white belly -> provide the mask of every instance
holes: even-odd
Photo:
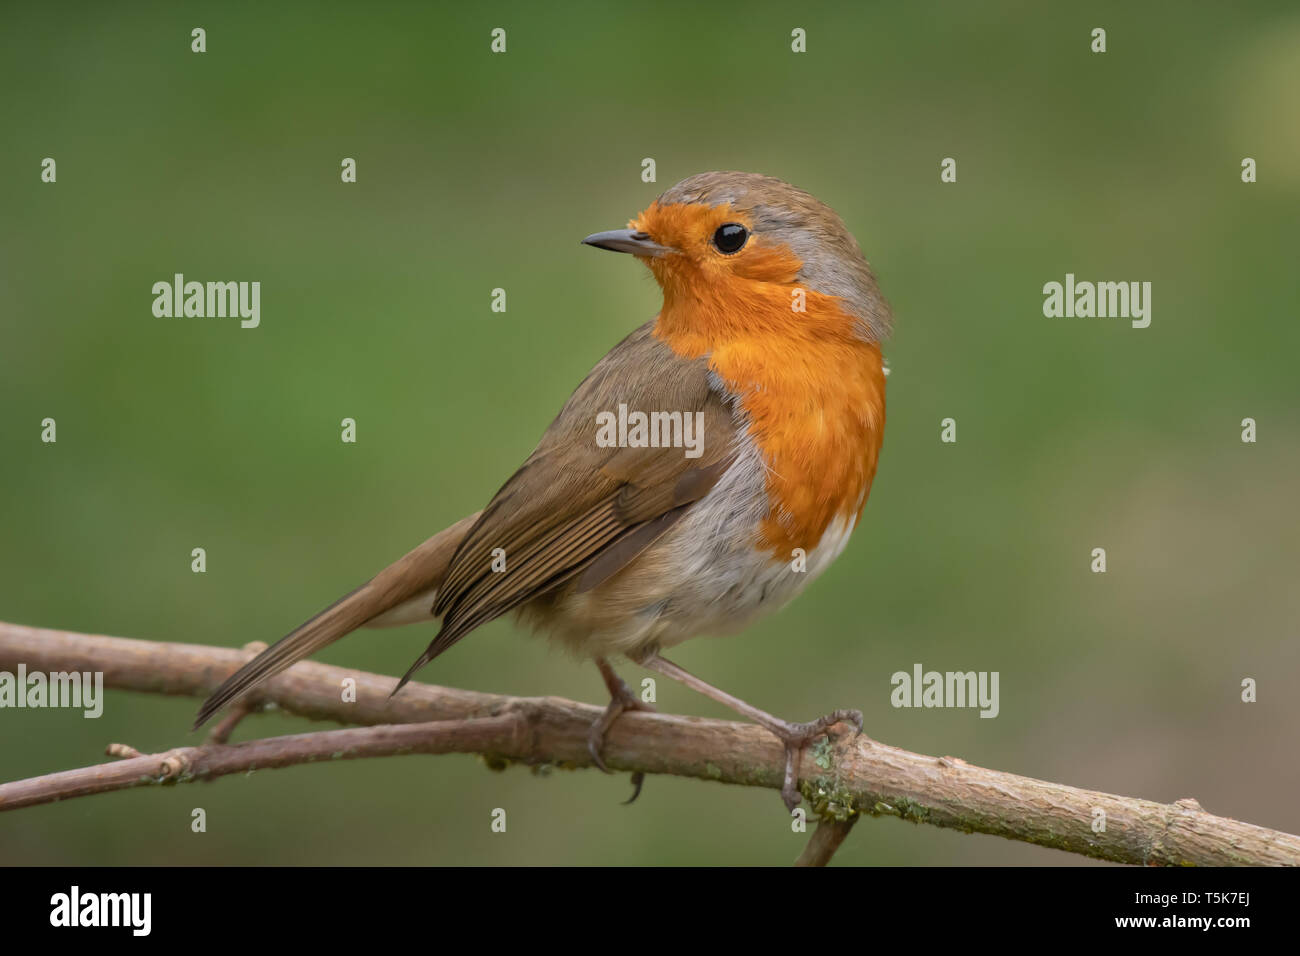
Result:
[[[758,528],[769,510],[763,469],[753,448],[672,529],[607,582],[589,592],[565,594],[542,609],[524,608],[522,619],[542,629],[583,657],[621,654],[634,657],[654,647],[667,648],[699,635],[731,633],[793,599],[842,552],[856,523],[856,514],[834,520],[807,554],[778,557],[757,547]]]

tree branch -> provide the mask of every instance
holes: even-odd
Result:
[[[805,867],[824,867],[851,831],[861,815],[856,814],[844,820],[830,818],[820,821],[809,842],[796,862],[796,866]]]
[[[825,863],[859,814],[892,815],[917,823],[987,833],[1118,862],[1183,865],[1300,865],[1300,837],[1213,815],[1189,799],[1167,804],[1086,790],[973,766],[959,759],[916,754],[867,739],[845,735],[804,751],[799,776],[811,815],[823,820],[800,862]],[[211,743],[0,785],[0,810],[135,786],[211,778],[225,774],[322,760],[410,753],[481,753],[491,761],[590,767],[585,736],[601,708],[553,697],[516,698],[413,683],[391,699],[392,678],[302,661],[259,687],[250,704],[273,704],[298,715],[367,726],[266,739],[232,745]],[[15,671],[21,662],[29,672],[100,671],[107,687],[203,697],[249,657],[238,650],[85,635],[0,623],[0,670]],[[603,755],[610,768],[780,789],[784,770],[783,750],[771,735],[755,725],[631,711],[613,724]],[[342,681],[356,680],[356,703],[342,701]],[[1098,809],[1104,813],[1105,830],[1093,832]]]

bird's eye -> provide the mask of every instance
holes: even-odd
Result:
[[[728,223],[719,227],[714,233],[713,242],[717,249],[724,254],[735,254],[746,244],[750,232],[742,225],[734,223]]]

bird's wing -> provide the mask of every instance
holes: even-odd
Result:
[[[438,592],[434,613],[443,620],[440,632],[401,682],[473,629],[580,575],[579,589],[589,589],[623,568],[713,487],[734,461],[739,436],[732,411],[725,397],[711,385],[706,359],[684,360],[654,335],[649,322],[614,348],[583,381],[547,431],[537,449],[493,498],[457,549]],[[628,413],[664,413],[683,424],[682,437],[699,438],[698,455],[683,447],[606,447],[598,439],[601,412],[619,418],[621,404]]]
[[[438,637],[405,678],[472,629],[582,572],[579,588],[591,588],[622,568],[669,527],[693,501],[703,497],[728,467],[736,436],[729,408],[709,386],[705,360],[685,361],[654,337],[649,323],[629,336],[597,365],[567,403],[535,451],[481,513],[467,517],[434,536],[345,597],[302,624],[229,677],[201,706],[195,728],[252,687],[322,648],[422,594],[437,592],[430,615],[445,616]],[[687,459],[682,448],[602,448],[596,444],[595,416],[600,410],[617,414],[620,401],[633,411],[702,412],[701,456]],[[491,574],[492,551],[505,548],[507,572]]]

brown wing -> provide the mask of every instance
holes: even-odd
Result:
[[[589,590],[629,563],[715,485],[733,461],[737,436],[731,410],[722,395],[710,386],[706,359],[683,360],[652,334],[649,322],[614,348],[589,374],[549,427],[537,449],[491,501],[456,551],[437,595],[433,613],[443,619],[440,633],[397,685],[473,629],[582,574],[578,587]],[[684,447],[603,447],[597,442],[599,412],[618,416],[620,404],[631,412],[678,414],[684,424],[688,415],[700,439],[698,456],[688,457]],[[493,571],[493,555],[504,552],[505,571]]]

